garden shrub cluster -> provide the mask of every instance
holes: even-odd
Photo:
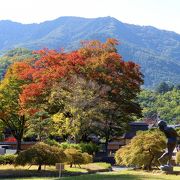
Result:
[[[85,153],[81,152],[81,150],[74,148],[66,148],[65,150],[59,147],[55,146],[51,146],[47,144],[40,142],[42,143],[38,143],[28,149],[21,152],[19,154],[16,159],[15,163],[16,167],[18,165],[26,166],[24,165],[39,165],[38,170],[41,170],[41,166],[44,165],[54,165],[57,163],[65,163],[70,164],[70,166],[78,164],[78,165],[82,164],[86,164],[92,162],[92,156],[87,153]]]
[[[16,159],[17,155],[10,154],[6,154],[4,155],[0,155],[0,165],[13,164],[14,164],[14,163]]]
[[[39,165],[38,170],[41,170],[41,166],[44,165],[54,165],[57,163],[65,163],[70,164],[70,168],[73,165],[77,165],[91,163],[93,159],[91,154],[90,156],[87,152],[83,152],[80,148],[80,144],[74,145],[73,143],[71,147],[69,143],[63,143],[63,146],[61,146],[57,147],[57,143],[56,142],[56,147],[54,144],[50,145],[40,142],[25,150],[21,152],[17,155],[0,155],[0,164],[4,165],[7,164],[15,164],[16,166],[21,165],[21,166],[30,165]]]

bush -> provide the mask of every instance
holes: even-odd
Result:
[[[80,164],[86,164],[92,162],[92,156],[87,153],[81,153],[81,151],[76,149],[70,148],[71,149],[67,149],[64,151],[67,157],[67,159],[68,165],[69,163],[71,168],[73,164],[76,166],[76,164],[80,166]]]
[[[71,149],[67,149],[64,151],[66,155],[68,164],[70,164],[70,166],[71,168],[74,163],[74,165],[78,164],[80,166],[81,163],[82,165],[84,161],[83,160],[82,154],[81,151],[73,148],[69,148]]]
[[[92,155],[90,155],[87,153],[82,153],[83,160],[83,164],[87,164],[92,162],[93,160]]]
[[[9,154],[5,154],[7,155],[0,155],[0,164],[4,165],[7,164],[14,164],[16,159],[17,155]]]
[[[76,149],[81,151],[82,152],[87,152],[89,154],[93,154],[93,153],[98,151],[99,148],[96,144],[92,143],[81,143],[79,144],[71,143],[63,142],[65,143],[61,143],[60,146],[62,148],[65,150],[66,149]]]
[[[44,142],[44,143],[49,145],[52,146],[61,147],[62,148],[60,144],[61,143],[59,143],[55,140],[50,139],[46,139]]]
[[[63,150],[57,147],[52,146],[52,147],[44,143],[38,143],[28,149],[24,151],[20,152],[16,159],[16,165],[20,165],[25,166],[26,164],[33,165],[39,165],[38,170],[41,170],[41,166],[44,165],[55,165],[55,163],[58,163],[63,162],[66,160],[66,156],[63,151]]]
[[[65,142],[64,142],[60,144],[60,147],[65,150],[68,149],[76,149],[81,151],[81,149],[80,144],[71,143]]]
[[[176,164],[180,164],[180,152],[179,150],[176,154]]]
[[[140,132],[133,138],[129,144],[119,149],[115,154],[115,156],[116,164],[129,166],[133,166],[145,169],[151,170],[152,168],[152,166],[156,166],[160,164],[158,162],[157,160],[160,156],[166,146],[165,139],[164,135],[158,130],[154,130],[156,131],[148,131]]]
[[[88,153],[89,154],[93,154],[93,153],[98,151],[99,149],[99,148],[96,144],[89,142],[91,143],[81,143],[79,144],[80,146],[81,151],[84,152]]]

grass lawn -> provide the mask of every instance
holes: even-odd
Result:
[[[70,177],[63,177],[59,179],[63,180],[178,180],[180,179],[180,175],[167,175],[160,173],[152,173],[140,171],[127,170],[123,170],[119,172],[112,172],[97,174],[85,175]],[[29,180],[31,179],[36,180],[46,180],[46,179],[46,178],[23,178],[24,179],[15,179],[18,180]],[[58,179],[59,178],[47,178],[50,180],[58,180]]]
[[[12,180],[47,180],[45,179],[52,180],[74,180],[178,180],[180,179],[180,175],[167,175],[160,172],[162,171],[146,172],[138,170],[137,171],[133,170],[122,170],[118,172],[114,172],[100,173],[96,174],[84,175],[68,177],[63,177],[59,179],[57,176],[53,178],[54,177],[45,177],[39,178],[33,177],[35,178],[11,178],[11,179]],[[79,171],[79,168],[71,168],[72,173],[73,171],[75,172]],[[93,164],[91,165],[84,165],[89,167],[91,166],[94,168],[96,168],[97,164]],[[175,167],[174,170],[180,172],[180,167]],[[10,179],[4,179],[5,180],[10,180]],[[65,168],[69,169],[69,167],[67,167]]]
[[[179,180],[180,178],[180,176],[178,175],[167,175],[159,173],[151,173],[140,171],[126,170],[127,171],[113,172],[98,174],[88,175],[84,175],[76,177],[61,178],[63,179],[61,180]]]
[[[58,177],[58,170],[55,169],[55,166],[46,166],[45,169],[43,165],[42,167],[42,170],[37,172],[38,166],[31,166],[29,169],[29,166],[24,166],[26,167],[19,166],[15,167],[12,165],[0,165],[0,178],[6,179],[4,178],[23,177],[21,178],[28,177],[48,177],[48,179],[53,179],[49,177]],[[82,165],[80,169],[78,166],[71,168],[70,169],[69,165],[65,165],[65,171],[63,172],[64,176],[76,175],[84,173],[93,172],[98,170],[99,171],[108,171],[108,170],[111,166],[110,164],[104,163],[92,163],[88,164]],[[40,179],[44,179],[46,178],[42,178]]]

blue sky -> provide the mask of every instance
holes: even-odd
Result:
[[[154,26],[160,29],[172,30],[180,34],[180,0],[0,0],[0,20],[10,20],[23,23],[37,23],[49,20],[55,19],[61,16],[77,16],[84,17],[93,18],[97,17],[110,16],[114,17],[123,22],[140,25],[149,25]]]

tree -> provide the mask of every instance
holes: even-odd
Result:
[[[156,103],[158,97],[156,93],[152,91],[148,90],[142,90],[138,96],[138,101],[140,104],[142,109],[142,113],[144,118],[148,118],[153,119],[157,117],[158,112],[157,108]]]
[[[172,124],[179,124],[180,120],[180,106],[179,104],[180,90],[174,89],[172,90],[162,94],[158,94],[152,91],[148,90],[143,90],[140,94],[138,100],[143,110],[142,111],[144,117],[147,118],[151,118],[154,116],[155,118],[157,114],[159,114],[161,119],[163,119],[168,122]]]
[[[0,80],[2,80],[2,79],[6,73],[6,72],[10,65],[16,62],[23,61],[26,59],[36,57],[31,53],[33,52],[29,50],[24,48],[17,48],[12,50],[11,50],[7,52],[1,57],[0,58]]]
[[[153,165],[155,166],[159,165],[159,162],[157,160],[160,156],[163,151],[164,148],[166,147],[165,138],[162,133],[158,130],[153,130],[151,131],[144,131],[140,132],[133,138],[129,144],[121,148],[116,152],[115,157],[116,163],[122,165],[139,167],[140,168],[151,170]]]
[[[161,93],[162,94],[172,90],[174,86],[166,83],[167,82],[161,82],[155,89],[155,90],[157,93]]]
[[[176,84],[175,88],[176,90],[180,90],[180,84]]]
[[[17,73],[24,67],[17,66],[17,64],[13,64],[8,70],[6,74],[4,79],[1,81],[0,86],[0,99],[1,97],[0,106],[0,119],[4,125],[6,127],[11,131],[12,135],[16,138],[17,142],[17,153],[20,151],[21,147],[21,141],[26,127],[26,123],[27,119],[25,117],[25,113],[21,105],[20,106],[20,101],[19,96],[22,91],[22,86],[24,83],[24,81],[19,79],[17,75]]]
[[[67,81],[62,81],[61,83],[57,84],[52,88],[52,92],[50,96],[49,102],[56,104],[62,104],[64,108],[60,109],[58,113],[54,114],[52,118],[54,123],[55,132],[67,137],[71,137],[76,143],[82,141],[87,141],[88,135],[94,132],[95,133],[98,123],[99,119],[102,118],[102,114],[101,110],[105,102],[101,94],[105,92],[105,87],[100,87],[95,81],[91,80],[87,80],[81,77],[74,76]]]
[[[52,125],[52,121],[48,113],[46,112],[40,111],[42,112],[37,112],[30,117],[27,123],[28,128],[27,129],[26,134],[25,132],[26,136],[30,135],[28,136],[37,136],[37,140],[41,141],[47,139],[49,138],[47,137],[49,137]]]
[[[84,122],[88,125],[94,123],[96,130],[101,129],[96,132],[105,138],[107,144],[111,136],[122,133],[129,121],[133,121],[134,117],[141,115],[141,109],[136,100],[137,95],[140,91],[140,87],[143,82],[143,77],[140,71],[140,67],[136,64],[130,61],[128,62],[123,61],[122,57],[118,54],[116,49],[117,41],[114,39],[108,39],[104,44],[99,41],[84,42],[82,47],[79,50],[67,53],[46,49],[38,51],[39,59],[36,61],[31,61],[29,64],[25,63],[26,67],[24,70],[19,73],[19,77],[28,82],[23,88],[23,91],[20,96],[21,102],[26,109],[40,111],[44,110],[52,114],[59,114],[63,113],[64,117],[62,121],[65,122],[65,120],[74,122],[77,130],[79,131],[71,131],[71,134],[79,132],[82,127],[82,134],[83,132]],[[54,93],[52,89],[56,86],[63,87],[61,83],[72,83],[73,76],[77,77],[77,82],[82,79],[87,83],[76,83],[77,86],[72,88],[68,87],[63,92],[64,94],[68,94],[67,98],[63,99],[64,95],[59,95],[59,99],[53,99],[53,101],[49,101],[53,93]],[[84,88],[88,82],[92,82],[100,87],[98,92],[92,88],[90,89]],[[85,99],[93,92],[98,93],[90,97],[90,101],[85,104]],[[76,96],[79,95],[78,100],[73,98],[75,93],[74,89],[78,89]],[[96,114],[97,111],[99,117],[92,117],[92,114]],[[93,98],[99,93],[99,98]],[[69,123],[72,128],[74,123]],[[92,102],[96,102],[93,106]],[[61,93],[58,88],[58,93]]]
[[[139,105],[136,101],[137,95],[140,91],[140,87],[143,82],[143,76],[141,73],[138,65],[130,61],[128,62],[123,61],[122,57],[117,52],[116,45],[119,43],[114,39],[109,39],[104,43],[97,41],[84,42],[83,47],[79,50],[82,55],[87,59],[87,65],[85,68],[87,73],[88,78],[91,78],[97,82],[100,86],[104,86],[106,91],[104,93],[101,105],[99,109],[102,115],[100,121],[97,122],[98,127],[100,130],[101,137],[105,138],[106,148],[110,138],[115,135],[121,135],[127,126],[129,121],[133,121],[133,117],[140,117],[141,113],[141,109]]]

